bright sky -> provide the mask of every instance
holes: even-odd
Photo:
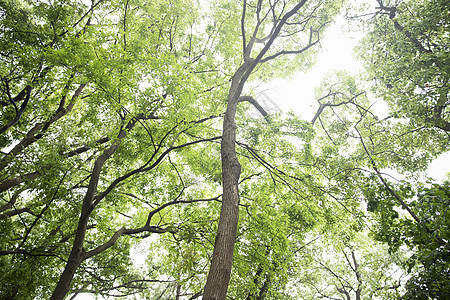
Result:
[[[355,75],[362,67],[361,63],[356,61],[353,57],[353,49],[363,35],[360,33],[351,38],[346,33],[341,30],[341,26],[345,23],[344,19],[341,16],[326,32],[324,38],[321,42],[322,50],[317,59],[317,63],[307,72],[300,71],[291,81],[278,80],[268,84],[264,93],[284,111],[293,110],[303,118],[307,120],[312,120],[318,106],[314,94],[315,89],[329,72],[333,70],[346,70]]]

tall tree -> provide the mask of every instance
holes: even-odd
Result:
[[[412,288],[420,292],[420,297],[447,297],[447,292],[438,279],[431,283],[437,269],[441,270],[444,282],[447,275],[448,262],[444,253],[448,253],[448,240],[444,238],[449,232],[439,225],[446,222],[446,217],[436,220],[438,224],[423,218],[423,209],[430,211],[440,210],[438,203],[445,203],[445,187],[440,188],[440,199],[435,203],[421,200],[429,198],[422,193],[424,189],[434,194],[421,177],[429,162],[438,155],[448,150],[448,136],[445,124],[448,117],[447,107],[443,100],[448,93],[448,70],[444,65],[447,58],[439,52],[447,47],[447,35],[440,33],[449,21],[445,1],[423,2],[402,1],[394,3],[377,1],[378,9],[366,23],[370,30],[358,51],[367,64],[366,75],[372,85],[376,96],[389,105],[388,117],[380,118],[370,102],[373,96],[368,90],[363,92],[360,87],[369,85],[341,75],[330,80],[319,90],[320,106],[314,119],[323,129],[325,142],[321,149],[326,149],[327,153],[344,160],[346,164],[334,165],[336,174],[345,173],[344,181],[337,182],[340,186],[351,185],[359,192],[351,193],[339,187],[341,195],[352,195],[361,199],[366,203],[370,222],[365,222],[371,229],[376,240],[387,242],[391,252],[399,251],[399,247],[408,248],[410,254],[415,253],[422,243],[428,245],[421,252],[434,254],[428,257],[437,265],[419,255],[410,257],[410,269],[403,267],[413,279],[408,282],[409,287],[403,298],[413,298]],[[393,170],[407,176],[402,182],[388,175]],[[423,271],[415,273],[413,265]],[[326,146],[327,142],[335,146]],[[440,10],[430,15],[433,10]]]
[[[54,299],[63,298],[69,291],[108,284],[113,286],[115,280],[110,271],[113,266],[105,253],[123,236],[138,236],[153,233],[175,232],[177,227],[169,222],[161,225],[160,213],[174,205],[217,201],[217,194],[210,198],[205,185],[200,189],[206,192],[190,193],[181,174],[180,163],[176,163],[177,151],[203,143],[211,143],[220,139],[220,133],[210,127],[222,111],[220,97],[227,67],[207,53],[220,53],[210,50],[218,47],[215,28],[212,24],[205,32],[196,7],[186,2],[169,5],[157,2],[147,3],[128,1],[96,1],[89,7],[77,2],[32,2],[28,5],[14,1],[4,1],[2,52],[2,68],[3,138],[4,153],[0,164],[2,168],[2,225],[8,233],[3,236],[1,253],[4,265],[13,266],[3,275],[6,296],[37,295],[47,298],[54,282],[58,282],[53,294]],[[125,244],[113,248],[122,254],[130,250],[130,239],[123,239]],[[129,264],[131,260],[124,255],[123,264]],[[22,269],[34,276],[21,276]],[[62,271],[59,281],[53,276]],[[91,277],[86,287],[86,276]],[[24,108],[16,109],[20,102]],[[225,54],[221,59],[229,60]]]
[[[343,1],[216,1],[212,2],[123,0],[74,1],[0,0],[0,106],[0,267],[0,298],[63,298],[85,292],[106,297],[143,297],[159,299],[222,299],[293,299],[295,290],[312,297],[392,297],[399,282],[386,275],[383,285],[373,279],[383,275],[377,269],[399,268],[411,275],[404,297],[411,297],[414,288],[431,297],[446,294],[438,271],[448,271],[448,242],[447,185],[421,185],[419,177],[431,159],[448,150],[447,105],[442,100],[447,92],[446,67],[445,1],[426,1],[375,2],[378,8],[367,23],[371,31],[359,50],[368,59],[368,78],[375,78],[374,92],[391,106],[390,117],[381,119],[373,108],[372,94],[357,80],[342,72],[328,77],[317,91],[318,111],[310,123],[292,114],[270,114],[261,107],[249,83],[284,77],[312,65],[324,30],[340,9]],[[397,181],[386,175],[390,169],[406,175],[407,181]],[[412,255],[406,264],[400,259],[399,247],[407,247]],[[134,258],[137,248],[148,254],[145,263]],[[246,111],[253,106],[260,111],[262,118],[250,117]],[[373,257],[373,244],[384,255]]]
[[[238,187],[241,170],[241,166],[236,155],[236,124],[235,117],[238,104],[244,101],[255,102],[254,97],[242,96],[243,89],[250,76],[257,66],[287,55],[298,55],[305,52],[310,48],[319,43],[321,34],[332,15],[338,11],[338,5],[331,1],[325,3],[304,1],[288,3],[278,1],[269,4],[261,0],[254,3],[243,2],[241,21],[242,49],[241,53],[243,62],[232,76],[227,102],[227,108],[224,116],[221,149],[223,190],[222,205],[217,234],[210,269],[203,296],[204,299],[225,299],[231,274],[233,255],[239,216],[239,192]],[[303,46],[285,44],[285,38],[303,41]],[[315,15],[316,10],[324,13]],[[308,24],[309,28],[303,25]],[[257,43],[262,43],[261,47]]]

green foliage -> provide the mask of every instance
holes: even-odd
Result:
[[[390,106],[392,116],[398,118],[407,118],[413,126],[435,127],[448,132],[447,124],[449,115],[446,101],[449,89],[448,46],[449,9],[447,1],[435,0],[432,1],[401,1],[396,4],[385,3],[378,16],[370,22],[371,29],[362,44],[358,54],[367,62],[368,77],[376,79],[375,90]],[[444,134],[438,129],[434,134],[439,135]]]
[[[389,254],[385,245],[373,241],[363,232],[354,232],[348,227],[344,225],[337,231],[329,231],[322,236],[318,236],[301,252],[298,270],[296,295],[304,299],[331,298],[370,299],[397,299],[402,290],[401,286],[405,281],[403,272],[399,266],[405,258],[398,254],[394,255]]]
[[[420,220],[420,224],[416,222],[408,215],[399,216],[393,208],[400,210],[399,205],[386,199],[381,200],[379,206],[374,209],[376,216],[377,224],[374,235],[375,239],[387,243],[390,248],[390,252],[401,251],[406,247],[411,255],[407,264],[410,278],[406,286],[407,291],[403,298],[408,299],[445,299],[448,295],[447,285],[449,272],[449,257],[448,240],[450,232],[448,228],[450,220],[448,216],[449,202],[449,183],[445,181],[442,185],[434,184],[430,187],[423,187],[419,188],[417,196],[413,198],[407,203]],[[395,218],[389,220],[389,213],[385,210],[388,202],[391,213],[395,214]]]
[[[68,1],[0,0],[0,126],[11,124],[0,137],[0,298],[50,298],[71,254],[82,218],[88,219],[81,248],[84,256],[71,282],[69,294],[90,293],[99,296],[156,299],[188,298],[203,291],[220,215],[222,179],[220,141],[230,78],[243,61],[242,23],[247,43],[256,29],[256,39],[252,54],[263,49],[277,18],[298,1],[270,2],[247,1],[245,20],[242,16],[242,2],[154,1],[129,0]],[[341,282],[346,281],[368,299],[431,298],[448,297],[449,183],[420,186],[413,179],[396,184],[388,183],[422,221],[418,224],[405,214],[394,194],[386,188],[373,168],[392,169],[416,178],[432,159],[449,148],[446,134],[448,81],[448,10],[443,9],[446,1],[400,1],[394,20],[381,13],[370,21],[371,30],[360,49],[370,62],[367,75],[378,79],[373,90],[390,105],[391,118],[381,120],[371,108],[372,95],[361,88],[362,83],[343,72],[331,73],[316,92],[320,107],[312,125],[291,112],[258,119],[247,116],[250,103],[239,103],[237,115],[237,150],[241,167],[239,224],[229,294],[233,299],[307,299],[322,296],[344,297]],[[309,68],[315,60],[319,38],[343,5],[342,1],[308,1],[282,30],[249,79],[261,82]],[[404,270],[411,272],[405,286]],[[401,253],[407,247],[408,261]],[[416,39],[426,50],[417,49]],[[137,262],[136,256],[147,258]]]
[[[104,165],[98,185],[98,192],[109,191],[91,214],[84,247],[85,251],[91,251],[109,240],[120,227],[137,228],[145,225],[149,211],[182,195],[184,200],[217,196],[214,189],[201,185],[189,172],[199,163],[193,159],[186,165],[178,157],[196,156],[195,151],[178,154],[169,147],[193,143],[202,152],[201,140],[219,135],[218,131],[210,128],[212,121],[224,108],[220,96],[224,89],[220,87],[227,79],[225,75],[212,69],[221,62],[210,55],[206,58],[205,48],[219,45],[219,38],[208,39],[208,33],[202,32],[202,19],[196,6],[189,2],[174,3],[129,1],[96,1],[91,8],[81,3],[68,1],[55,3],[40,2],[2,1],[1,6],[2,113],[0,118],[3,125],[11,120],[22,103],[11,104],[12,99],[28,84],[32,89],[32,95],[18,123],[2,136],[3,155],[1,181],[21,180],[2,193],[1,206],[8,212],[26,210],[10,216],[4,214],[0,220],[3,233],[0,250],[11,254],[2,253],[2,265],[9,270],[2,274],[2,293],[17,293],[15,297],[36,297],[49,298],[70,252],[82,205],[96,158],[115,142],[121,146]],[[72,292],[79,290],[108,295],[121,282],[124,295],[133,288],[126,280],[143,280],[130,266],[130,239],[121,238],[120,243],[84,262],[74,278]],[[169,209],[152,219],[152,225],[176,229],[180,217]],[[118,139],[119,131],[134,122],[135,126],[128,129],[126,138]],[[146,167],[150,170],[138,176],[122,177]],[[203,91],[215,89],[215,96]],[[32,276],[22,276],[17,272],[24,272]],[[13,147],[21,142],[22,148]],[[24,279],[13,282],[15,277]],[[117,181],[115,188],[108,190]],[[211,173],[218,174],[213,167]]]
[[[416,177],[424,170],[430,160],[448,149],[448,82],[448,36],[449,18],[447,1],[402,1],[394,3],[379,1],[380,6],[378,15],[366,22],[369,32],[358,49],[358,54],[366,62],[367,78],[374,79],[373,92],[388,103],[390,111],[390,121],[376,122],[376,127],[360,127],[359,133],[366,142],[366,151],[378,168],[395,168],[397,172],[410,174],[411,178]],[[411,278],[406,285],[405,299],[448,299],[449,292],[446,288],[448,280],[448,238],[447,195],[448,183],[429,185],[418,184],[413,181],[394,184],[388,183],[392,191],[388,191],[386,185],[377,180],[371,181],[369,177],[363,191],[367,204],[367,208],[375,218],[374,238],[387,243],[391,252],[408,250],[411,255],[408,265]],[[409,206],[410,213],[405,212],[405,206]],[[406,204],[401,204],[397,199],[403,199]]]
[[[448,283],[450,279],[450,250],[448,247],[448,240],[450,237],[450,218],[448,217],[450,200],[450,189],[448,181],[440,185],[436,184],[428,188],[420,188],[417,201],[412,204],[413,207],[422,221],[422,227],[426,226],[429,230],[425,230],[416,224],[414,226],[404,227],[407,242],[408,246],[415,250],[410,265],[410,269],[414,263],[418,265],[418,269],[407,283],[407,287],[408,291],[404,297],[410,299],[429,298],[427,299],[438,298],[446,299],[450,294]]]

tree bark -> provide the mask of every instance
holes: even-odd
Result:
[[[83,260],[83,256],[84,252],[83,247],[87,226],[89,219],[89,214],[84,213],[82,212],[78,225],[73,245],[68,261],[64,270],[50,299],[55,300],[60,299],[60,300],[64,299],[70,288],[70,285],[76,270],[80,265]]]
[[[223,189],[222,203],[219,221],[218,232],[216,237],[213,255],[207,280],[204,291],[203,299],[207,300],[218,299],[225,299],[231,274],[231,270],[233,254],[239,216],[239,198],[238,183],[241,170],[241,166],[236,155],[235,143],[236,139],[236,131],[235,116],[240,94],[242,89],[239,89],[240,80],[249,67],[249,63],[244,63],[236,72],[233,76],[229,94],[227,107],[224,118],[221,146]]]

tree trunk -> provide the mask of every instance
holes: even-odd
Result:
[[[118,140],[109,147],[96,159],[87,190],[83,202],[80,216],[74,241],[68,261],[64,270],[50,299],[55,300],[63,299],[69,291],[71,282],[76,271],[84,259],[87,259],[86,253],[83,248],[84,241],[90,216],[95,207],[94,201],[102,168],[105,162],[112,156],[119,146],[120,140],[125,137],[127,130],[131,130],[137,120],[133,119],[128,123],[126,130],[121,130],[118,136]]]
[[[269,39],[263,48],[254,59],[251,56],[252,49],[255,42],[259,27],[261,23],[257,23],[251,39],[245,47],[245,30],[244,21],[242,21],[243,51],[244,62],[235,73],[232,78],[224,120],[221,147],[223,191],[221,211],[211,264],[204,290],[203,300],[225,300],[231,273],[233,254],[238,223],[239,213],[239,195],[238,186],[241,169],[241,166],[236,155],[235,143],[236,139],[236,128],[235,117],[237,108],[244,85],[257,64],[260,63],[278,35],[286,22],[293,15],[305,4],[307,0],[302,0],[284,15],[274,27]],[[292,52],[287,52],[281,51],[276,54],[266,58],[264,61],[268,61],[273,59],[280,55],[287,53],[301,53],[313,45],[310,40],[310,45],[301,50]],[[246,0],[244,2],[243,15],[241,20],[245,19]]]
[[[231,273],[234,247],[236,237],[239,214],[239,197],[238,184],[241,170],[241,166],[237,157],[235,148],[236,132],[235,116],[239,98],[242,88],[239,83],[243,75],[249,67],[249,63],[244,63],[236,72],[233,77],[228,99],[228,103],[224,118],[221,146],[222,173],[223,189],[222,203],[217,234],[211,263],[206,284],[204,289],[203,300],[221,300],[226,298],[227,291]]]
[[[77,269],[83,261],[83,253],[84,255],[83,246],[89,218],[89,214],[82,212],[82,216],[80,217],[76,233],[74,242],[68,261],[64,270],[50,299],[55,300],[64,299],[65,295],[69,292],[71,282],[75,273]]]

